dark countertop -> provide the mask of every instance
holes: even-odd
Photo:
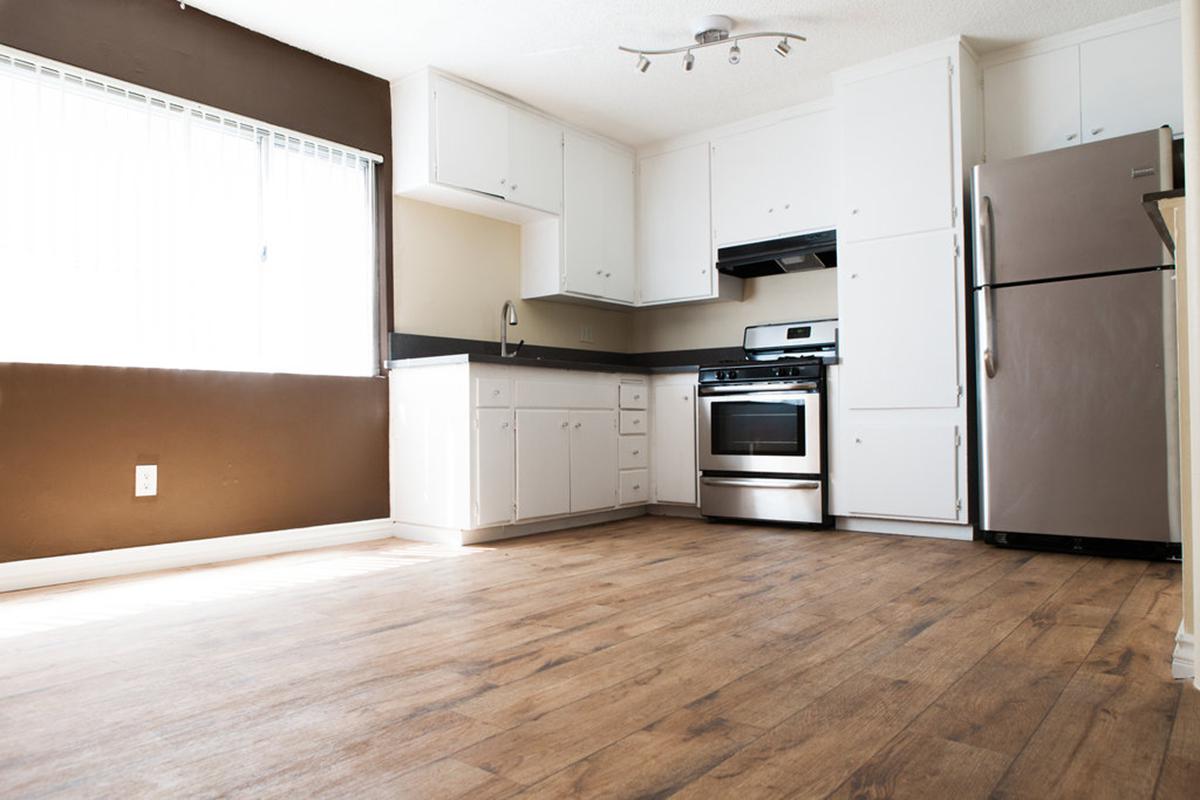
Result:
[[[455,363],[484,363],[514,366],[606,372],[646,374],[692,370],[703,364],[740,360],[744,355],[741,347],[699,349],[630,354],[606,351],[524,345],[514,357],[502,358],[499,354],[499,343],[393,332],[390,336],[390,359],[386,365],[389,369]]]
[[[1163,218],[1159,204],[1160,200],[1184,197],[1185,193],[1184,189],[1175,189],[1156,192],[1143,195],[1143,206],[1163,241],[1174,254],[1175,244],[1168,228]]]

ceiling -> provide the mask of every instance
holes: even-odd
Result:
[[[429,64],[511,95],[577,125],[637,146],[829,95],[831,71],[955,34],[965,34],[978,51],[985,52],[1160,5],[1156,0],[754,0],[603,0],[190,0],[187,4],[315,53],[390,80],[398,78]],[[796,44],[786,60],[773,54],[773,40],[744,41],[742,63],[728,65],[726,48],[716,47],[696,52],[695,71],[684,73],[679,56],[659,58],[644,75],[634,69],[635,56],[616,51],[619,44],[650,49],[682,45],[691,40],[691,20],[714,12],[734,17],[735,33],[753,30],[784,30],[808,36],[808,44]]]

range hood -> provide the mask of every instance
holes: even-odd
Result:
[[[716,265],[718,272],[740,278],[751,278],[817,269],[837,267],[836,230],[819,232],[753,243],[719,248]]]

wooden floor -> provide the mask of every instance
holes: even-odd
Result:
[[[999,550],[980,544],[645,519],[461,550],[393,541],[0,596],[0,797],[333,797],[494,798],[627,797],[1196,798],[1200,792],[1200,693],[1170,679],[1168,662],[1179,617],[1178,565]]]

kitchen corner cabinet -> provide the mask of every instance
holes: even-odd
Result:
[[[841,335],[830,439],[832,469],[836,470],[836,486],[831,494],[832,512],[837,516],[882,518],[965,525],[970,517],[965,495],[967,460],[960,436],[966,429],[966,401],[962,389],[967,367],[963,325],[967,307],[961,207],[967,191],[966,174],[980,149],[981,109],[977,63],[960,41],[950,40],[835,75],[841,141],[846,150],[839,224],[838,294]]]
[[[713,236],[718,247],[778,238],[796,234],[832,229],[835,225],[835,199],[837,166],[834,115],[833,111],[820,111],[780,121],[760,128],[716,139],[711,143]]]
[[[990,55],[985,61],[983,73],[984,86],[986,159],[990,161],[1015,157],[1138,132],[1169,125],[1176,136],[1182,135],[1182,74],[1180,21],[1176,13],[1158,21],[1134,20],[1126,30],[1114,30],[1108,25],[1102,33],[1072,44],[1032,53],[1028,47]]]

